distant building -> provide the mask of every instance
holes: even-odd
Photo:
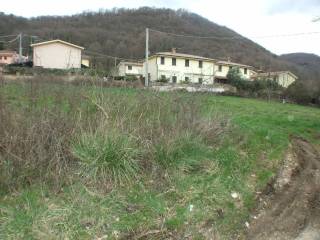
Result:
[[[285,88],[286,88],[297,80],[298,78],[297,76],[289,71],[278,71],[276,72],[271,72],[257,73],[254,77],[254,79],[260,80],[261,79],[268,79],[277,81],[279,85],[280,85]]]
[[[256,72],[252,66],[236,63],[229,61],[218,61],[215,66],[215,82],[227,83],[227,75],[230,69],[234,68],[238,68],[243,78],[249,80],[254,80],[252,79]]]
[[[52,69],[64,69],[81,68],[81,55],[84,48],[58,39],[59,40],[55,40],[37,43],[30,46],[33,47],[33,63],[34,67],[40,67]]]
[[[90,57],[86,55],[82,55],[81,60],[81,64],[87,67],[90,67]]]
[[[213,84],[214,78],[214,64],[216,60],[199,56],[192,55],[180,53],[176,53],[176,49],[172,49],[172,52],[159,52],[151,56],[148,61],[148,65],[149,81],[154,82],[160,80],[164,80],[173,83],[183,83],[181,82],[190,83]],[[144,64],[144,70],[145,68],[145,62]]]
[[[142,73],[143,67],[143,63],[139,62],[127,61],[121,61],[118,65],[117,70],[118,68],[118,76],[124,77],[125,76],[136,76],[138,77],[143,75],[143,71]]]
[[[16,51],[5,50],[1,50],[0,53],[0,65],[5,65],[9,64],[18,63],[19,61],[19,53],[18,55]],[[23,56],[21,56],[21,61],[23,62],[27,61],[27,57]]]

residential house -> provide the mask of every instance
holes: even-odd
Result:
[[[58,39],[54,40],[32,44],[31,47],[33,47],[33,63],[34,67],[40,67],[54,69],[64,69],[81,68],[81,56],[84,49],[83,47],[67,42]]]
[[[260,80],[261,79],[269,79],[277,81],[279,85],[280,85],[285,88],[286,88],[297,80],[298,78],[296,75],[289,71],[278,71],[276,72],[263,72],[257,73],[254,77],[254,79]]]
[[[81,60],[81,65],[82,65],[86,67],[90,67],[90,57],[86,55],[82,55]]]
[[[125,76],[134,76],[139,77],[143,75],[143,63],[141,62],[126,61],[122,61],[118,64],[117,68],[118,72],[118,76],[124,77]]]
[[[227,76],[230,69],[231,70],[233,68],[238,68],[243,78],[248,80],[252,80],[253,76],[255,76],[256,72],[252,66],[236,63],[229,61],[218,61],[215,66],[215,82],[226,83],[228,82]]]
[[[18,55],[16,51],[6,50],[1,50],[0,53],[0,65],[5,65],[9,64],[18,63],[20,58],[19,57],[19,53]],[[23,62],[27,61],[27,57],[23,56],[21,56],[21,61]]]
[[[148,68],[149,80],[153,82],[161,80],[170,82],[171,83],[188,83],[213,84],[214,78],[214,66],[215,60],[213,59],[192,55],[180,53],[176,53],[176,49],[173,48],[171,52],[159,52],[149,57],[148,64]],[[145,68],[145,62],[144,64],[144,70]]]

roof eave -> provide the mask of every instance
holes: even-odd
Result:
[[[70,46],[83,50],[84,50],[84,47],[79,46],[65,41],[58,39],[54,40],[53,40],[37,43],[29,45],[32,47],[35,47],[49,44],[54,43],[60,43]]]

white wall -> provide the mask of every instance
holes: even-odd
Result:
[[[142,69],[143,71],[143,67],[141,64],[141,66],[139,65],[127,63],[119,63],[118,70],[118,72],[119,76],[136,75],[141,75],[143,74]],[[132,66],[132,68],[130,71],[129,66]]]
[[[57,42],[53,43],[36,46],[34,46],[33,51],[33,56],[34,66],[37,66],[45,68],[60,69],[81,68],[81,49],[70,46]]]
[[[277,76],[277,80],[279,84],[280,86],[281,84],[281,86],[286,88],[294,82],[297,80],[292,76],[289,74],[284,72],[284,73],[279,74],[278,78]]]
[[[202,79],[203,84],[213,84],[214,67],[214,63],[207,61],[202,61],[203,65],[202,68],[199,68],[199,60],[189,59],[189,67],[185,67],[185,58],[176,58],[176,66],[172,66],[172,57],[165,57],[165,61],[164,64],[161,64],[161,56],[156,56],[158,57],[151,58],[148,63],[149,72],[151,77],[151,81],[156,81],[162,78],[163,75],[165,78],[169,79],[169,82],[172,82],[174,75],[177,79],[177,83],[184,82],[186,77],[188,77],[190,82],[195,83],[199,83],[199,78],[203,78]]]
[[[157,74],[158,68],[156,58],[151,58],[150,60],[149,58],[148,65],[148,70],[150,77],[149,81],[154,81],[158,80],[158,72]],[[145,74],[145,61],[143,64],[143,77]]]

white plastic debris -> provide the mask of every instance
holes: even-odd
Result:
[[[194,205],[190,204],[189,207],[189,211],[192,212],[194,207]]]
[[[248,229],[250,226],[248,222],[245,222],[245,225]]]
[[[239,198],[239,194],[235,192],[232,192],[231,195],[232,198],[235,199]]]

